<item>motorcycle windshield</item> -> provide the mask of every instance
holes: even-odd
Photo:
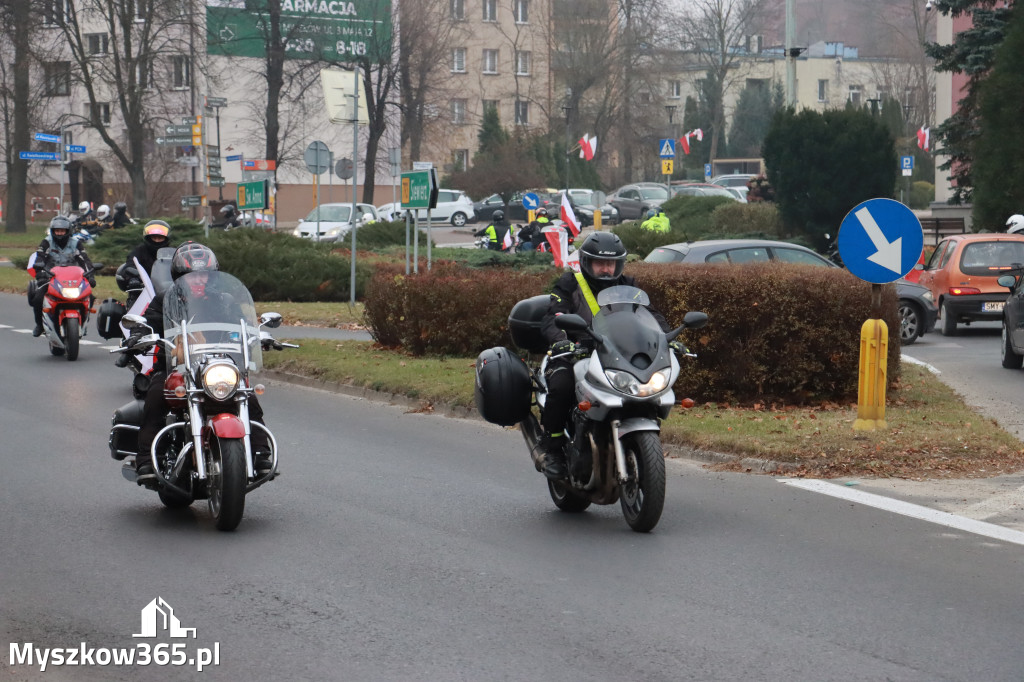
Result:
[[[158,250],[156,260],[153,265],[151,272],[151,279],[156,296],[161,296],[170,288],[172,281],[170,271],[171,261],[175,252],[175,248],[171,247],[163,247]]]
[[[628,371],[642,381],[648,381],[653,372],[670,365],[664,331],[648,309],[649,299],[646,293],[634,287],[616,286],[600,292],[597,298],[600,309],[594,317],[593,330],[604,338],[605,344],[597,350],[604,369],[622,369]]]
[[[258,325],[254,303],[248,290],[238,279],[227,273],[199,271],[185,274],[173,283],[164,298],[164,337],[172,341],[178,347],[167,355],[173,367],[183,362],[185,343],[193,363],[205,355],[215,354],[229,356],[238,367],[245,368],[245,352],[242,340],[247,339],[248,371],[257,371],[263,367]],[[183,324],[188,334],[187,339],[180,338]]]

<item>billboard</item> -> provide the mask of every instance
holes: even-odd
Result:
[[[275,4],[280,7],[279,23],[286,59],[320,59],[336,62],[352,62],[368,58],[372,62],[389,60],[392,49],[391,0],[276,0]],[[266,43],[270,34],[273,18],[268,10],[268,0],[207,0],[207,54],[214,55],[261,58],[266,56]]]

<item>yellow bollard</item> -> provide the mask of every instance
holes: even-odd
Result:
[[[535,219],[535,212],[532,208],[527,211],[527,223],[532,223]]]
[[[885,413],[887,374],[888,331],[886,323],[880,319],[869,319],[862,325],[860,350],[858,400],[858,415],[853,427],[856,431],[874,430],[886,428]]]
[[[602,216],[601,211],[598,209],[594,211],[594,222],[593,226],[595,231],[602,231]]]

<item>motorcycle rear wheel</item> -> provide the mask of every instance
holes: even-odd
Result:
[[[664,507],[666,483],[665,464],[659,433],[652,431],[642,431],[632,433],[622,438],[621,444],[625,452],[627,470],[631,480],[620,488],[620,505],[625,518],[631,529],[637,532],[649,532],[657,525]]]
[[[548,480],[549,493],[554,503],[559,510],[570,513],[577,513],[585,511],[591,504],[590,500],[576,493],[566,481],[556,481]]]
[[[63,326],[65,349],[65,353],[68,361],[73,361],[77,359],[79,354],[79,320],[76,318],[68,318],[64,319]]]
[[[241,439],[217,438],[213,437],[207,452],[207,469],[209,496],[209,507],[218,530],[227,531],[234,530],[239,525],[244,511],[245,491],[247,480],[244,445]]]

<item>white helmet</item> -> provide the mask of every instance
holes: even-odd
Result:
[[[1014,214],[1008,218],[1006,223],[1007,229],[1007,233],[1013,234],[1014,233],[1018,233],[1024,231],[1024,215],[1018,214]]]
[[[101,219],[106,219],[110,214],[110,207],[105,204],[99,206],[97,210],[97,218]]]
[[[87,201],[82,201],[79,205],[79,211],[83,214],[87,212],[91,209],[90,203]]]

